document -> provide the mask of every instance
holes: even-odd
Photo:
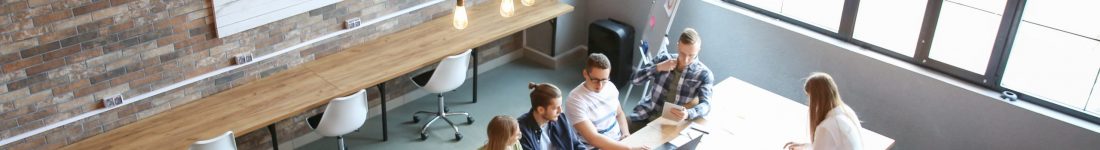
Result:
[[[671,121],[663,122],[662,121],[663,124],[668,125],[677,125],[679,124],[683,121],[681,120],[676,119],[676,117],[672,115],[672,111],[680,111],[686,109],[685,107],[678,105],[677,105],[673,103],[665,102],[664,105],[662,112],[662,116],[661,117]]]
[[[709,134],[706,128],[701,125],[695,123],[691,123],[688,128],[686,128],[680,132],[678,136],[666,143],[678,149],[695,149],[696,145],[698,145],[700,138],[704,135]]]

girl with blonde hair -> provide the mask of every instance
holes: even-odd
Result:
[[[809,149],[830,150],[856,150],[863,149],[861,132],[862,128],[856,115],[852,109],[844,103],[840,95],[836,84],[831,76],[825,73],[815,72],[810,75],[806,80],[804,89],[809,99],[809,126],[811,137],[811,143],[786,143],[785,148],[793,150]]]
[[[507,115],[494,116],[488,124],[487,135],[488,133],[488,142],[479,149],[482,150],[522,150],[522,147],[518,141],[520,140],[521,134],[517,120]]]

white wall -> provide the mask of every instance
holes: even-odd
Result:
[[[683,2],[678,16],[669,35],[679,35],[682,28],[690,26],[699,30],[704,42],[701,58],[719,76],[733,76],[805,104],[805,97],[801,90],[802,78],[816,71],[831,73],[837,80],[844,99],[859,113],[865,127],[897,140],[895,149],[1100,149],[1100,137],[1095,124],[1087,124],[1086,129],[1066,122],[1082,122],[1056,113],[1035,113],[1048,111],[1023,102],[1005,102],[992,97],[995,92],[959,83],[949,77],[831,39],[819,40],[824,37],[804,30],[789,30],[789,24],[779,23],[771,19],[760,20],[708,2],[692,0]],[[611,11],[634,11],[617,9],[616,5],[598,5],[605,7],[589,9]]]

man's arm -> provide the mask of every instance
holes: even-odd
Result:
[[[610,150],[627,150],[632,148],[628,145],[624,144],[599,134],[596,129],[592,122],[588,120],[586,120],[573,124],[573,125],[581,137],[586,139],[589,143],[597,148],[601,149]]]
[[[527,133],[523,133],[520,140],[519,141],[522,146],[523,149],[528,150],[532,150],[534,149],[533,145],[535,144],[533,140],[528,137]]]
[[[528,123],[533,123],[533,121],[529,122],[527,121],[530,121],[526,119],[531,119],[533,120],[535,118],[527,118],[530,117],[536,117],[532,115],[528,116],[529,115],[525,113],[526,114],[520,115],[517,119],[517,120],[521,133],[521,135],[519,141],[518,141],[524,149],[533,149],[535,143],[532,135],[538,136],[536,135],[538,134],[533,133],[530,127],[533,126],[538,126],[536,125],[532,125]]]
[[[587,142],[593,146],[600,149],[617,150],[630,149],[629,145],[622,144],[615,140],[613,140],[598,133],[596,128],[589,118],[587,118],[588,114],[582,109],[584,104],[580,100],[581,98],[571,94],[566,102],[566,117],[568,117],[571,125],[576,129],[576,133],[582,138],[586,139]]]
[[[641,67],[634,71],[634,76],[632,80],[632,84],[641,85],[645,83],[654,79],[657,72],[659,72],[656,65],[667,60],[671,60],[672,56],[666,52],[662,51],[657,56],[653,58],[652,63],[648,64],[643,64]]]
[[[626,115],[623,110],[621,106],[620,106],[617,111],[617,119],[619,126],[621,130],[622,136],[620,139],[624,139],[629,136],[631,135],[629,131],[629,127]]]
[[[576,132],[576,131],[573,126],[567,124],[571,123],[572,122],[568,119],[569,117],[565,115],[561,115],[559,118],[558,122],[564,130],[565,133],[558,133],[560,134],[564,134],[568,136],[570,138],[562,140],[570,140],[568,141],[560,141],[563,142],[567,142],[572,143],[567,146],[571,146],[572,149],[577,150],[586,150],[587,148],[581,143],[579,138],[581,138]]]
[[[710,108],[709,101],[713,92],[714,79],[713,75],[709,70],[705,70],[701,75],[700,79],[702,82],[699,88],[696,89],[698,94],[699,102],[697,105],[688,112],[688,119],[694,119],[705,116],[710,113]]]
[[[654,99],[657,99],[655,98],[650,98],[646,99],[642,99],[637,106],[634,107],[634,109],[633,113],[629,115],[629,119],[632,121],[639,121],[648,119],[650,115],[650,111],[652,111],[656,104]]]

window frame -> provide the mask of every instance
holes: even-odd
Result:
[[[1001,86],[1002,81],[1018,28],[1021,22],[1027,0],[1007,0],[1003,14],[995,38],[993,47],[984,74],[980,74],[933,59],[929,57],[941,9],[944,2],[943,0],[928,0],[917,43],[915,47],[915,53],[912,57],[863,41],[854,38],[853,33],[860,0],[846,0],[844,4],[838,31],[834,32],[787,16],[735,0],[722,0],[722,1],[804,28],[872,51],[928,69],[939,72],[970,84],[975,85],[996,91],[1005,91],[1012,92],[1018,95],[1018,99],[1077,118],[1096,124],[1100,124],[1100,114],[1089,112],[1087,107],[1079,109],[1049,100],[1032,96],[1025,93]]]

